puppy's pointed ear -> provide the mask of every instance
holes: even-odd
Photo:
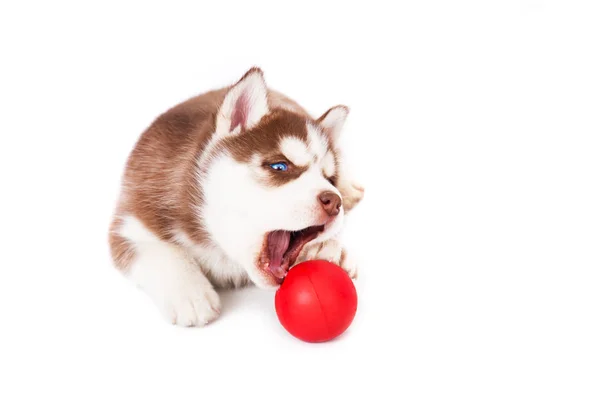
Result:
[[[329,109],[322,116],[317,119],[317,123],[320,125],[324,132],[330,136],[333,141],[337,141],[339,137],[347,117],[349,113],[349,108],[343,105],[339,105]]]
[[[250,129],[258,123],[262,117],[268,113],[269,109],[267,101],[267,89],[262,70],[256,67],[249,69],[245,74],[236,84],[231,87],[226,95],[217,115],[216,122],[216,131],[217,135],[221,135],[236,134],[242,131]]]

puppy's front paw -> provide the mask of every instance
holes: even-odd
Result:
[[[342,267],[348,274],[351,279],[356,279],[358,275],[358,270],[356,262],[349,256],[347,251],[337,239],[331,239],[324,242],[314,244],[305,247],[299,258],[300,261],[313,260],[319,259],[329,261]]]
[[[342,253],[339,265],[346,271],[351,279],[358,279],[358,266],[354,258],[349,254],[345,248],[342,249]]]
[[[163,311],[167,319],[176,325],[188,327],[197,326],[203,326],[214,320],[220,315],[221,307],[220,299],[218,295],[208,282],[205,282],[206,278],[203,276],[200,278],[191,280],[186,282],[182,282],[178,285],[169,289],[164,298]]]
[[[345,211],[347,212],[354,208],[364,197],[364,187],[356,182],[345,182],[339,189],[343,199],[343,206]]]

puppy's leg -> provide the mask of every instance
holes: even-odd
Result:
[[[175,245],[162,241],[147,229],[143,225],[137,218],[129,216],[123,219],[117,231],[111,233],[111,245],[113,237],[122,237],[124,242],[129,243],[131,247],[128,265],[122,265],[121,269],[134,283],[148,294],[168,321],[181,326],[203,326],[215,319],[219,316],[221,306],[219,297],[208,280],[199,267],[185,250]]]
[[[219,297],[208,280],[194,261],[182,250],[165,243],[161,244],[145,245],[137,245],[137,258],[132,264],[128,275],[134,283],[147,292],[168,320],[175,324],[183,326],[202,326],[217,318],[220,312],[220,301]]]
[[[300,255],[297,262],[320,259],[334,263],[342,267],[348,274],[350,278],[355,279],[358,277],[358,267],[355,261],[348,252],[342,245],[338,239],[334,238],[322,242],[306,245]]]
[[[364,195],[364,187],[355,181],[343,179],[338,185],[338,189],[342,196],[343,201],[343,205],[345,212],[349,212],[351,210],[363,199]]]

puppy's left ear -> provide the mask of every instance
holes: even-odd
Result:
[[[338,140],[342,129],[349,113],[349,108],[343,105],[339,105],[329,109],[322,116],[317,119],[317,123],[320,125],[324,132],[330,136],[334,142]]]
[[[234,85],[230,88],[223,101],[219,110],[216,120],[216,132],[219,136],[223,135],[236,134],[242,131],[250,129],[254,126],[269,112],[269,108],[267,100],[267,89],[262,70],[256,67],[247,71],[241,79]]]

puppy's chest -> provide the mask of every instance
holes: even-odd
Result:
[[[189,250],[203,271],[214,285],[218,287],[240,287],[248,284],[249,280],[246,272],[241,266],[227,257],[222,250],[215,246],[201,246],[197,245],[189,248]]]

